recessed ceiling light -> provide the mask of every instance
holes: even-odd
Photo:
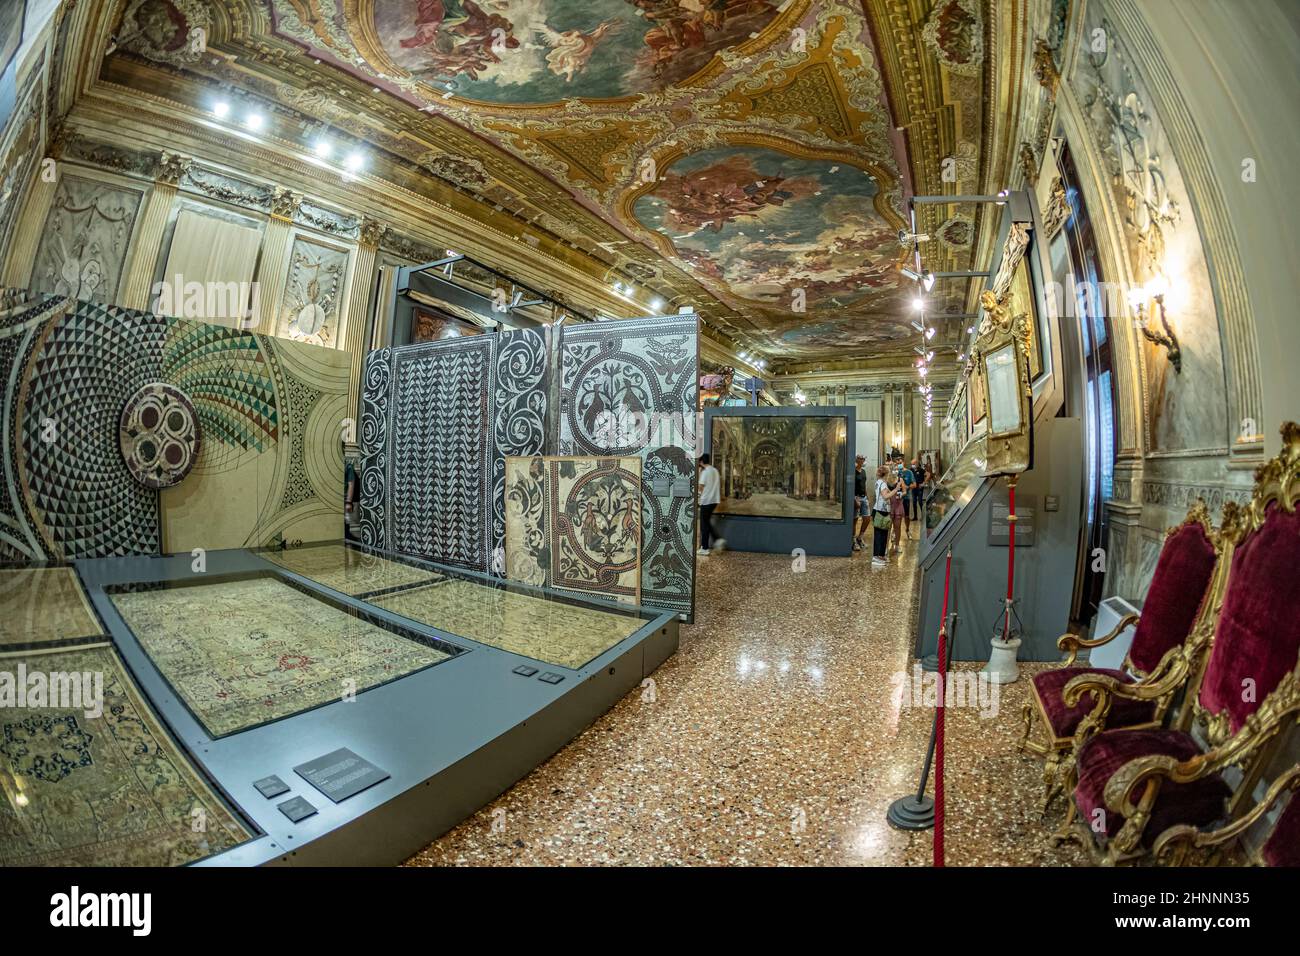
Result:
[[[315,155],[323,159],[327,158],[332,151],[332,146],[328,141],[321,139],[316,142],[313,147],[313,151]]]
[[[363,155],[359,152],[355,151],[348,155],[344,163],[346,169],[350,172],[357,172],[363,167],[365,160]]]
[[[255,112],[250,114],[246,117],[245,124],[250,130],[258,130],[263,126],[264,118],[262,114]]]
[[[652,300],[651,304],[651,308],[657,311],[662,309],[665,305],[664,301],[660,298],[657,297]]]
[[[224,101],[218,101],[213,105],[212,112],[219,118],[224,118],[229,114],[230,106],[228,102]]]

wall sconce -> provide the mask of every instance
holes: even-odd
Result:
[[[1167,357],[1177,373],[1181,373],[1181,349],[1177,336],[1168,319],[1164,299],[1168,291],[1168,281],[1161,275],[1157,275],[1144,287],[1139,287],[1130,291],[1129,298],[1130,306],[1137,312],[1136,325],[1146,339],[1156,345],[1164,347],[1167,351]],[[1154,301],[1159,310],[1160,320],[1163,331],[1151,328],[1147,304],[1148,300]]]

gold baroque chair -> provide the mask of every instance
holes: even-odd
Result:
[[[1300,715],[1300,561],[1300,426],[1290,421],[1283,426],[1283,452],[1258,470],[1250,504],[1244,509],[1226,509],[1221,534],[1229,538],[1233,549],[1226,572],[1215,577],[1214,612],[1200,617],[1192,640],[1209,647],[1198,680],[1193,680],[1173,729],[1107,729],[1083,741],[1076,752],[1074,799],[1057,839],[1078,838],[1107,864],[1129,862],[1146,856],[1166,833],[1170,834],[1162,849],[1187,840],[1187,828],[1200,833],[1225,821],[1231,827],[1250,813],[1251,793],[1284,734]],[[1222,773],[1231,766],[1240,769],[1240,782],[1232,789]],[[1105,690],[1117,698],[1132,693],[1128,686],[1115,682]],[[1190,732],[1194,724],[1203,731],[1199,737]],[[1168,849],[1165,862],[1179,856]]]
[[[1239,861],[1263,866],[1293,868],[1300,867],[1300,801],[1294,794],[1300,790],[1300,764],[1284,772],[1273,781],[1263,798],[1247,813],[1221,827],[1205,831],[1184,824],[1167,829],[1155,842],[1152,853],[1164,865],[1215,865],[1227,861]],[[1268,834],[1255,852],[1246,851],[1241,845],[1242,837],[1265,818],[1287,793],[1291,796],[1280,812]]]
[[[1092,639],[1068,633],[1058,639],[1058,647],[1069,654],[1061,666],[1038,672],[1031,680],[1032,700],[1023,708],[1024,732],[1018,749],[1044,757],[1042,812],[1046,812],[1054,797],[1064,789],[1062,766],[1078,739],[1085,739],[1106,726],[1135,728],[1159,726],[1183,681],[1169,679],[1174,670],[1186,680],[1187,667],[1174,667],[1180,651],[1190,660],[1190,649],[1183,650],[1204,603],[1223,547],[1223,538],[1212,528],[1204,501],[1195,501],[1183,521],[1167,531],[1141,614],[1125,615],[1107,635]],[[1137,624],[1132,643],[1120,670],[1074,665],[1079,651],[1104,646],[1133,623]],[[1133,686],[1150,683],[1158,692],[1121,697],[1084,691],[1088,677]],[[1043,724],[1046,742],[1032,740],[1036,715]],[[1076,691],[1066,703],[1066,687]]]

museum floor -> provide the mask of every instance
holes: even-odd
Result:
[[[884,819],[889,802],[914,788],[931,727],[931,710],[893,705],[891,676],[909,667],[908,607],[915,574],[914,541],[885,570],[873,573],[866,553],[851,558],[809,558],[805,573],[794,573],[786,556],[727,552],[700,560],[696,625],[682,628],[680,651],[656,672],[654,688],[630,694],[573,742],[494,802],[411,859],[407,865],[701,864],[828,865],[930,865],[932,834],[893,830]],[[1015,752],[1020,709],[1028,692],[1027,676],[1003,690],[996,718],[982,718],[977,708],[951,710],[948,722],[946,859],[949,865],[1075,865],[1086,862],[1082,850],[1047,846],[1048,826],[1033,809],[1039,791],[1039,763]],[[1048,819],[1054,828],[1061,810],[1059,803]]]

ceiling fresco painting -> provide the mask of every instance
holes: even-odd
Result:
[[[777,16],[777,6],[764,0],[636,0],[525,0],[518,2],[459,0],[358,0],[352,20],[339,24],[370,63],[401,72],[469,99],[502,103],[547,103],[572,97],[615,98],[650,90],[661,90],[684,80],[707,65],[715,53],[765,28]]]
[[[893,323],[875,324],[862,315],[846,320],[815,322],[814,317],[864,305],[885,316],[905,310],[896,267],[899,251],[895,227],[880,216],[872,205],[879,189],[868,173],[848,164],[789,156],[768,148],[735,146],[698,151],[672,164],[632,208],[638,223],[657,232],[660,244],[688,265],[705,284],[739,307],[761,307],[772,337],[784,351],[804,353],[834,348],[880,344],[898,331]]]
[[[118,48],[103,68],[117,81],[145,82],[138,64],[151,63],[272,99],[278,109],[343,131],[607,262],[612,274],[642,283],[675,307],[690,304],[737,347],[762,350],[779,362],[911,354],[910,285],[897,275],[909,252],[897,242],[910,192],[980,191],[986,0],[941,0],[915,12],[893,0],[130,0],[122,5]],[[970,269],[976,222],[952,223],[926,253],[934,270]],[[207,29],[208,56],[197,56],[177,42],[187,23]],[[964,288],[934,294],[936,312],[963,312]],[[930,207],[918,212],[934,231],[957,213],[955,208]],[[954,158],[958,181],[939,181],[940,162]],[[150,92],[166,89],[166,80],[154,77]],[[110,60],[130,60],[115,73]]]

